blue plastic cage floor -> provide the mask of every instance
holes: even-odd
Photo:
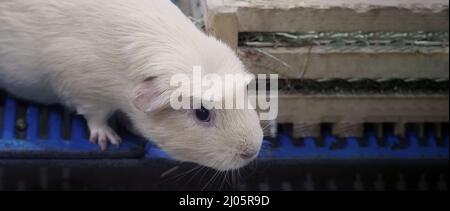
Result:
[[[120,135],[126,140],[120,147],[109,146],[109,149],[105,152],[101,152],[98,146],[89,142],[88,137],[88,132],[85,121],[81,116],[71,114],[69,127],[70,137],[64,137],[63,131],[68,128],[63,128],[63,109],[56,106],[48,107],[48,117],[44,123],[48,125],[44,129],[45,138],[40,135],[43,126],[40,120],[40,114],[42,112],[42,106],[31,104],[26,105],[25,117],[26,127],[23,138],[18,138],[18,130],[16,125],[18,113],[18,101],[11,98],[6,98],[4,105],[2,122],[0,126],[0,157],[7,158],[109,158],[120,158],[143,157],[145,153],[144,148],[145,144],[143,140],[130,134],[123,130],[119,130]]]
[[[90,143],[87,138],[87,130],[84,118],[72,114],[68,126],[64,124],[64,113],[62,107],[48,107],[48,121],[41,123],[42,106],[18,102],[8,96],[0,105],[4,105],[0,112],[0,157],[7,158],[127,158],[158,158],[171,159],[167,154],[150,143],[119,128],[119,133],[124,139],[124,143],[119,147],[110,146],[107,152],[101,152],[98,146]],[[412,127],[408,127],[405,136],[401,138],[394,135],[393,129],[386,130],[384,137],[377,137],[375,130],[369,127],[366,131],[365,137],[341,139],[332,135],[330,127],[324,127],[321,138],[292,139],[287,131],[281,131],[276,140],[265,140],[259,159],[264,160],[395,160],[448,160],[449,154],[448,124],[443,127],[443,134],[438,134],[431,128],[426,129],[424,138],[419,138],[417,130]],[[17,120],[21,110],[25,113],[21,115],[26,119],[26,128],[22,134],[23,138],[18,138]],[[47,125],[47,137],[43,138],[39,134],[43,123]],[[63,130],[70,131],[70,137],[65,137]]]

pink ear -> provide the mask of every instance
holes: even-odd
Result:
[[[169,105],[170,100],[167,94],[164,89],[158,86],[154,77],[146,80],[139,85],[134,92],[132,100],[135,107],[142,111],[147,113],[160,111]]]

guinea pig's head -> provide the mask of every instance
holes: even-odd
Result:
[[[221,171],[238,169],[247,165],[257,157],[262,145],[263,134],[258,114],[255,110],[248,107],[244,109],[207,109],[208,106],[200,105],[190,109],[174,109],[170,102],[177,87],[172,87],[170,82],[176,74],[192,75],[193,66],[201,66],[205,74],[216,74],[221,76],[243,74],[249,75],[234,51],[224,44],[213,38],[199,35],[195,42],[186,42],[187,38],[175,44],[169,42],[164,49],[171,49],[149,55],[147,62],[150,65],[140,65],[144,67],[150,67],[151,71],[142,70],[145,77],[137,80],[130,97],[131,109],[128,113],[135,129],[143,136],[156,144],[175,159],[184,162],[192,162]],[[242,86],[236,86],[236,92],[246,92],[248,83]],[[221,99],[217,99],[216,103],[220,103]],[[197,95],[197,99],[202,97]]]
[[[135,108],[130,119],[134,122],[134,126],[139,132],[143,136],[151,140],[175,159],[184,162],[191,162],[215,169],[221,171],[225,171],[238,169],[247,165],[257,157],[262,145],[263,134],[258,115],[256,111],[250,108],[242,109],[209,109],[204,106],[200,106],[195,109],[174,109],[170,104],[170,97],[173,92],[166,89],[160,89],[165,85],[158,85],[158,78],[154,78],[144,81],[136,90],[132,102]]]

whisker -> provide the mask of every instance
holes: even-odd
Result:
[[[223,172],[222,171],[221,176],[223,176],[223,178],[218,190],[221,191],[223,186],[224,186],[226,175],[227,172]]]
[[[241,178],[237,178],[237,186],[240,191],[241,184],[240,179]],[[238,171],[238,173],[239,173],[239,172]]]
[[[182,178],[186,176],[200,168],[202,167],[199,165],[195,167],[188,171],[183,174],[177,176],[175,182],[179,182]]]
[[[231,172],[232,171],[228,171],[226,177],[227,183],[231,188],[232,185],[230,179],[229,180],[228,176]]]
[[[220,188],[218,189],[220,192],[221,187],[219,186],[220,184],[221,183],[217,181],[220,181],[220,179],[223,175],[223,173],[225,172],[221,171],[214,180],[212,184],[213,185],[217,183],[217,186],[216,187]]]
[[[202,191],[205,191],[206,189],[214,179],[219,173],[219,171],[216,171],[216,172],[206,184],[202,189]]]
[[[199,168],[193,176],[191,176],[191,177],[184,185],[185,188],[187,186],[193,181],[194,177],[195,179],[197,175],[204,169],[206,168],[204,167],[200,168]]]
[[[202,182],[204,177],[205,177],[210,170],[210,168],[206,168],[206,170],[202,175],[199,181]]]
[[[170,181],[177,182],[182,178],[192,172],[201,167],[202,166],[196,166],[191,169],[184,172],[182,172],[178,174],[165,179],[160,182],[157,183],[157,185],[159,185]],[[179,169],[178,167],[177,171]],[[173,170],[172,173],[174,172]],[[173,181],[174,180],[176,181]]]
[[[232,173],[232,182],[233,186],[232,184],[233,188],[233,191],[237,190],[236,189],[235,173],[235,170],[233,170]]]
[[[164,178],[165,177],[169,175],[174,172],[180,168],[180,166],[176,166],[168,170],[162,174],[161,175],[160,177]]]

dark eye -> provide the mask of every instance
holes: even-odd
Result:
[[[211,112],[212,111],[208,110],[202,106],[202,108],[200,109],[195,110],[196,117],[199,121],[206,122],[210,122],[211,120]]]

